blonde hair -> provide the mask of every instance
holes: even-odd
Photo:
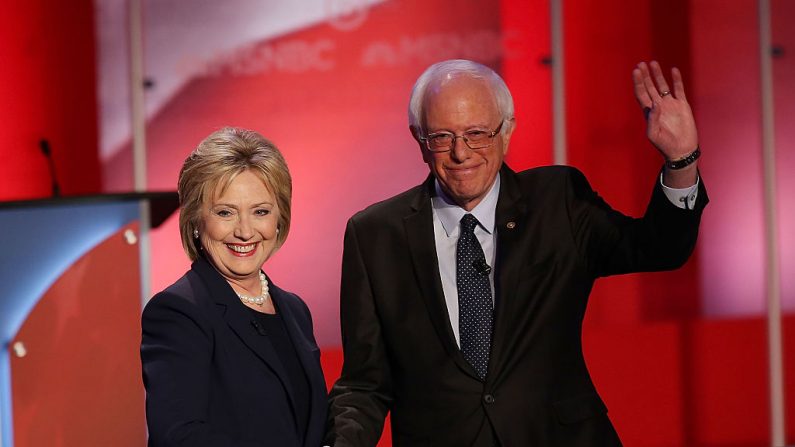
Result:
[[[178,191],[180,206],[179,227],[183,247],[191,262],[199,257],[200,244],[193,236],[194,230],[199,230],[202,208],[220,186],[222,193],[237,175],[248,170],[258,175],[264,182],[269,191],[274,195],[279,212],[276,248],[280,247],[286,239],[290,228],[292,181],[286,162],[276,146],[257,132],[233,127],[227,127],[213,133],[203,140],[186,159],[179,174]]]

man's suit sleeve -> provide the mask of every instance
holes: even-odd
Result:
[[[265,443],[243,443],[237,442],[221,431],[222,427],[213,427],[208,422],[208,410],[212,346],[212,334],[207,323],[195,305],[181,297],[167,293],[159,293],[147,304],[142,317],[142,335],[141,354],[144,384],[147,392],[146,407],[150,447],[182,446],[213,447],[263,447]]]
[[[603,276],[635,272],[669,270],[677,268],[686,262],[695,247],[702,212],[708,201],[703,180],[699,182],[698,200],[694,210],[681,209],[671,203],[662,190],[660,182],[656,182],[644,216],[640,218],[628,217],[612,209],[591,187],[581,172],[571,168],[566,190],[569,191],[566,201],[574,239],[583,258],[595,276]]]
[[[392,401],[391,378],[386,350],[383,340],[378,310],[374,299],[366,264],[362,254],[354,217],[348,222],[344,242],[341,291],[341,316],[342,339],[345,360],[341,376],[330,391],[329,423],[326,443],[337,447],[360,446],[375,446],[381,436],[385,418]]]

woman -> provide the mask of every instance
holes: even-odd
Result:
[[[179,226],[184,249],[193,263],[189,272],[150,301],[143,312],[141,354],[147,398],[146,407],[150,446],[320,446],[326,418],[326,390],[309,310],[299,297],[276,286],[259,268],[284,242],[290,229],[291,179],[283,157],[274,145],[255,132],[228,127],[209,136],[187,158],[180,173],[178,187],[180,203]]]

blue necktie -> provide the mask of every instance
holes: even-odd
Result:
[[[461,350],[465,359],[471,364],[481,379],[485,379],[488,367],[493,318],[493,305],[489,274],[490,269],[487,263],[481,246],[473,231],[478,223],[477,219],[470,214],[466,214],[460,221],[460,234],[457,242],[456,263],[456,282],[458,291],[459,307],[459,331]]]

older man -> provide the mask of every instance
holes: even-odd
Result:
[[[540,167],[516,174],[503,163],[515,125],[511,95],[501,78],[489,68],[470,61],[456,60],[431,65],[417,80],[410,100],[410,129],[431,172],[425,183],[370,207],[350,218],[345,235],[341,298],[341,321],[345,360],[342,375],[332,389],[328,442],[337,447],[376,445],[387,413],[391,412],[394,446],[612,446],[621,444],[586,369],[581,346],[581,323],[594,280],[600,276],[676,268],[686,261],[695,244],[701,212],[708,199],[697,178],[698,141],[694,122],[679,71],[672,69],[672,92],[657,62],[639,64],[633,71],[636,98],[648,117],[648,137],[665,159],[644,217],[630,218],[610,208],[591,188],[582,173],[570,167]]]

